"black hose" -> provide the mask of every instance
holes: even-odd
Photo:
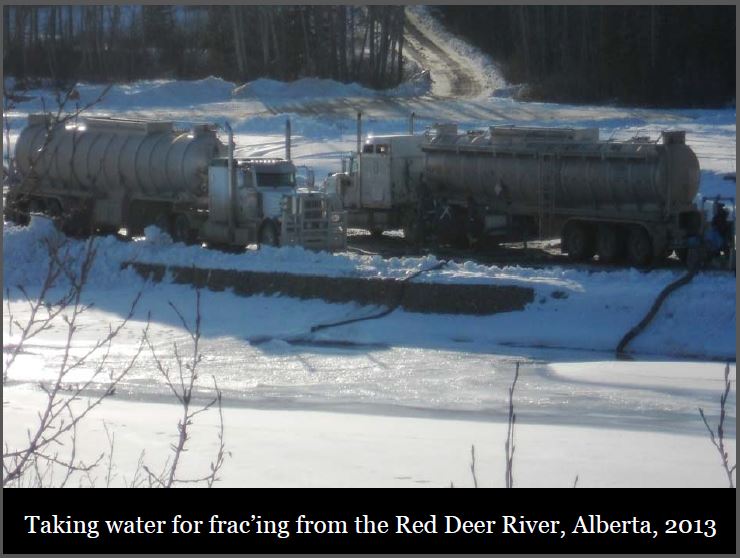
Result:
[[[378,319],[388,315],[394,311],[400,306],[403,299],[405,288],[405,284],[420,275],[432,271],[440,269],[449,263],[446,261],[442,261],[429,268],[419,270],[399,280],[401,287],[398,298],[393,304],[378,313],[362,317],[354,318],[323,324],[319,324],[315,325],[310,328],[310,333],[291,337],[284,341],[294,344],[298,344],[312,342],[310,338],[311,334],[317,331],[368,320]],[[248,339],[251,345],[259,345],[267,342],[275,338],[269,336],[259,336]]]
[[[437,270],[447,265],[448,261],[442,261],[429,268],[419,270],[398,281],[402,284],[398,298],[395,303],[383,310],[375,314],[361,317],[348,319],[324,324],[318,324],[311,327],[310,332],[313,333],[322,330],[358,322],[363,321],[377,319],[384,317],[396,310],[401,304],[405,290],[405,284],[415,278],[422,274]]]
[[[653,320],[663,303],[671,293],[690,282],[696,274],[696,270],[692,269],[679,279],[668,285],[661,291],[648,312],[640,322],[626,333],[619,343],[616,349],[617,358],[626,356],[626,346],[645,329],[649,323]]]

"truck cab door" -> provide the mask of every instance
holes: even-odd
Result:
[[[363,152],[360,167],[361,189],[361,206],[371,208],[389,208],[391,203],[391,159],[390,146],[386,144],[375,144],[373,153]]]
[[[255,189],[253,181],[253,174],[250,170],[240,169],[237,173],[237,197],[238,203],[237,220],[238,224],[243,225],[256,222],[261,216],[261,194]]]
[[[342,207],[350,209],[361,207],[361,188],[360,184],[361,178],[360,171],[359,158],[354,155],[350,155],[349,158],[343,160],[343,173],[335,175],[336,192],[341,202]]]
[[[208,172],[209,190],[208,188],[209,204],[209,220],[215,223],[228,223],[229,196],[228,183],[228,168],[223,161],[219,161],[218,164],[213,164],[209,167]]]

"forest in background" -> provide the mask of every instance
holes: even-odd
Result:
[[[213,75],[239,83],[263,77],[284,80],[312,77],[330,78],[345,82],[356,81],[375,88],[396,86],[403,78],[403,35],[405,12],[402,6],[168,6],[164,5],[56,6],[18,6],[3,7],[4,73],[20,79],[46,78],[62,83],[79,80],[108,82],[152,78],[196,79]]]
[[[23,80],[41,78],[63,83],[79,81],[107,82],[154,78],[196,79],[212,75],[240,83],[263,77],[285,80],[316,76],[378,88],[394,87],[404,79],[404,10],[402,6],[151,6],[120,5],[102,6],[18,6],[3,7],[4,73]],[[612,102],[635,105],[670,106],[720,106],[735,102],[735,6],[447,6],[432,8],[450,30],[491,55],[511,83],[526,83],[526,98],[570,102]]]
[[[505,76],[511,83],[528,83],[528,96],[535,99],[577,102],[618,102],[623,104],[665,106],[717,106],[735,102],[735,81],[736,6],[654,6],[644,5],[622,6],[518,6],[443,6],[434,9],[449,29],[490,55],[501,66]]]

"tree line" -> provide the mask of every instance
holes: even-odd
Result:
[[[397,85],[403,78],[403,57],[405,12],[402,6],[170,6],[165,5],[47,6],[17,6],[3,7],[4,73],[22,79],[45,78],[64,83],[77,80],[118,81],[165,77],[191,79],[214,75],[238,82],[264,77],[287,80],[309,77],[330,78],[346,82],[355,81],[377,88]]]
[[[3,7],[4,73],[20,79],[47,78],[64,83],[80,80],[111,82],[163,77],[192,79],[215,75],[238,83],[264,77],[285,80],[319,76],[379,88],[395,86],[403,80],[405,11],[402,6],[223,6],[112,5],[104,6],[16,6]],[[581,102],[612,102],[662,106],[711,106],[735,101],[735,6],[563,6],[545,5],[449,6],[433,8],[450,30],[481,48],[500,64],[508,81],[527,84],[526,94],[533,99]]]
[[[437,12],[449,28],[491,55],[500,64],[509,82],[528,84],[528,95],[536,99],[580,102],[613,101],[629,104],[665,106],[711,106],[735,101],[735,6],[657,6],[653,5],[601,6],[502,5],[498,6],[446,6],[438,8]]]

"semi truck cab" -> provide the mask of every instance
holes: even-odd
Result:
[[[329,176],[324,182],[323,190],[348,212],[349,227],[366,228],[376,235],[385,230],[402,227],[405,209],[415,204],[418,188],[423,178],[424,154],[420,148],[425,137],[418,135],[369,136],[359,152],[353,155],[343,161],[343,172]]]
[[[325,195],[296,187],[296,169],[292,162],[281,159],[247,158],[237,158],[233,160],[233,183],[235,204],[230,203],[231,195],[228,173],[229,162],[227,157],[213,159],[208,171],[209,191],[209,206],[208,219],[203,225],[206,237],[215,237],[239,244],[259,243],[269,245],[297,245],[319,249],[339,249],[345,246],[345,219],[341,210],[332,210]]]

